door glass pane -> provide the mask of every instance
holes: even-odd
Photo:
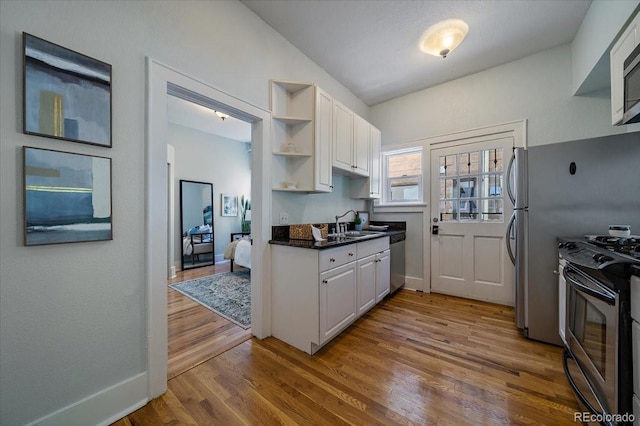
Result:
[[[482,197],[502,197],[502,184],[503,178],[502,174],[493,173],[491,174],[483,175],[481,181],[481,186],[480,193]]]
[[[474,176],[475,177],[470,177],[460,178],[459,195],[460,199],[471,198],[477,196],[476,191],[476,183],[478,178]]]
[[[440,199],[449,199],[456,198],[455,192],[454,192],[457,188],[457,179],[450,179],[446,178],[440,180]]]
[[[486,164],[485,171],[488,172],[501,172],[503,169],[502,148],[495,148],[493,149],[483,150],[483,163]]]
[[[503,199],[481,199],[481,213],[480,218],[482,221],[493,222],[502,222],[504,213],[503,210]]]
[[[462,153],[458,154],[459,174],[462,175],[477,174],[479,171],[479,152],[475,151],[475,152]]]
[[[453,221],[457,221],[458,217],[457,201],[440,201],[440,221],[442,222]]]
[[[451,176],[457,174],[457,170],[456,155],[441,156],[439,160],[440,170],[440,176]]]
[[[472,220],[476,220],[478,215],[478,199],[469,199],[467,200],[460,200],[459,209],[460,221]]]

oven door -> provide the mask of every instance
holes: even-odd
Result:
[[[618,294],[585,273],[568,263],[563,272],[567,285],[566,337],[568,350],[582,374],[583,378],[568,377],[577,394],[582,393],[582,398],[578,395],[580,401],[596,399],[604,414],[618,414],[617,375],[618,313],[619,309]],[[584,383],[585,379],[587,383],[576,388],[575,383]],[[592,411],[601,411],[596,407],[587,407]],[[567,376],[572,374],[567,370]]]

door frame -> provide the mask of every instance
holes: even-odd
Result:
[[[271,151],[271,113],[159,62],[147,56],[147,127],[145,161],[146,165],[145,198],[145,270],[147,341],[147,392],[150,400],[164,393],[167,389],[168,342],[167,294],[168,246],[167,223],[168,219],[167,156],[167,131],[168,123],[166,101],[170,88],[178,91],[183,90],[194,98],[200,97],[208,102],[218,104],[235,117],[252,123],[252,204],[253,208],[252,223],[252,280],[251,301],[252,334],[261,339],[270,335],[271,313],[271,264],[269,247],[271,216],[271,186],[263,184],[271,181],[272,166]]]
[[[431,183],[430,179],[431,173],[430,169],[432,153],[434,149],[453,147],[466,144],[471,140],[484,137],[512,137],[514,141],[514,146],[527,148],[527,119],[495,125],[487,126],[424,139],[424,145],[428,152],[428,158],[426,162],[429,166],[425,174],[429,175],[428,183],[428,188],[425,188],[425,195],[429,201],[424,209],[423,249],[424,265],[424,277],[428,277],[429,281],[429,292],[431,292],[432,285],[431,266],[431,206]]]

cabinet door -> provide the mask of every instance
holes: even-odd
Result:
[[[357,294],[358,308],[357,315],[359,316],[363,314],[376,304],[376,267],[378,263],[376,261],[376,255],[372,255],[359,260],[357,261]]]
[[[614,125],[618,124],[622,119],[623,115],[624,92],[623,81],[624,61],[633,50],[640,42],[640,14],[638,14],[626,29],[612,48],[610,52],[611,91],[611,101],[612,123]]]
[[[382,300],[390,291],[390,249],[376,255],[376,303]]]
[[[353,173],[363,176],[369,176],[370,150],[370,124],[360,116],[354,114],[354,141],[353,148],[354,148],[352,169]]]
[[[380,198],[381,188],[381,131],[370,125],[370,165],[369,172],[370,194],[370,198],[375,199]]]
[[[340,103],[334,100],[333,105],[333,160],[332,165],[336,168],[351,172],[353,163],[353,112]]]
[[[322,192],[331,192],[332,188],[332,158],[331,154],[332,150],[332,112],[333,106],[331,97],[319,88],[316,88],[316,123],[315,148],[314,153],[315,157],[314,178],[314,190]]]
[[[341,267],[330,270],[320,274],[320,344],[324,343],[336,335],[356,318],[356,262],[352,262]]]

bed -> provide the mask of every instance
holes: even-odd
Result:
[[[239,266],[245,267],[251,269],[251,240],[248,238],[243,238],[230,243],[225,250],[224,259],[230,259],[230,269],[233,273],[234,263]]]
[[[190,229],[188,233],[183,238],[183,255],[191,256],[192,264],[195,262],[199,255],[204,254],[213,253],[214,249],[213,238],[213,231],[210,225],[206,225],[198,227]]]

